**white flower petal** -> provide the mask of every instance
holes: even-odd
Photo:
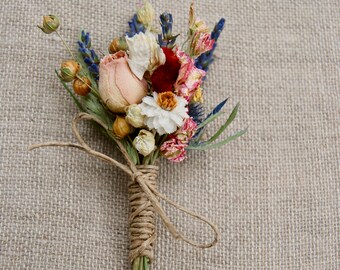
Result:
[[[145,103],[154,107],[159,107],[156,101],[153,97],[147,96],[145,97],[144,97],[142,101],[144,102],[142,103]]]
[[[175,122],[171,120],[169,120],[161,119],[162,126],[163,126],[166,132],[170,134],[176,131],[177,130],[177,126]]]
[[[183,118],[181,116],[174,113],[172,113],[169,115],[172,121],[174,121],[177,125],[178,126],[182,126],[183,122]]]

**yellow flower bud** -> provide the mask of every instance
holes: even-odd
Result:
[[[45,15],[47,16],[43,16],[43,25],[41,26],[38,25],[38,26],[44,33],[49,34],[57,30],[60,24],[60,22],[58,18],[54,15]]]
[[[202,89],[199,87],[196,91],[194,95],[192,100],[195,102],[203,103],[203,98]]]
[[[86,77],[82,77],[80,78],[76,78],[73,83],[73,88],[76,94],[83,96],[85,96],[89,94],[91,90],[91,81]]]
[[[143,25],[148,27],[149,26],[152,24],[155,18],[155,11],[153,8],[151,3],[147,0],[145,0],[144,3],[144,4],[139,10],[138,8],[137,15],[138,21],[143,24]]]
[[[62,61],[60,72],[61,70],[61,78],[64,80],[62,81],[68,82],[72,81],[76,76],[80,69],[80,64],[73,60],[68,60],[63,62]]]
[[[113,124],[112,130],[113,128],[113,133],[119,138],[121,139],[125,137],[133,131],[133,127],[128,124],[124,117],[118,116],[117,116]]]
[[[125,38],[126,37],[118,37],[113,39],[108,49],[111,54],[113,54],[119,51],[126,51],[127,49],[127,44]]]

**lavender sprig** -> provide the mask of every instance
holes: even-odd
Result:
[[[189,114],[198,125],[202,123],[205,118],[205,112],[204,108],[200,102],[195,102],[193,103],[189,103],[188,107],[189,111]]]
[[[170,13],[165,12],[160,15],[160,23],[162,30],[162,34],[160,34],[158,35],[159,45],[162,47],[166,47],[173,48],[176,41],[176,37],[177,39],[178,35],[173,36],[172,34],[172,30],[173,18],[171,13]]]
[[[129,37],[131,37],[141,32],[145,33],[145,29],[146,30],[144,25],[138,21],[138,19],[137,14],[134,14],[134,15],[130,21],[128,22],[130,29],[126,34]]]
[[[202,54],[196,59],[195,64],[196,67],[203,70],[207,72],[209,68],[209,66],[214,60],[214,52],[217,46],[217,41],[224,27],[225,23],[225,19],[223,18],[221,18],[217,24],[215,26],[211,34],[211,38],[215,40],[215,44],[214,44],[212,49],[211,50],[207,52]]]
[[[91,49],[91,42],[90,33],[86,32],[83,30],[81,33],[80,41],[78,41],[79,49],[78,49],[82,56],[84,60],[84,61],[88,67],[89,71],[93,76],[94,80],[98,80],[99,76],[99,66],[98,66],[100,61],[97,55],[93,49]]]

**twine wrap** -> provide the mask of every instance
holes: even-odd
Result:
[[[130,209],[129,227],[130,239],[130,253],[129,258],[131,262],[136,258],[140,256],[147,256],[152,261],[154,257],[153,250],[154,243],[156,239],[155,218],[155,212],[152,204],[141,187],[137,182],[130,180],[128,186]],[[139,165],[137,167],[138,171],[142,173],[140,176],[136,176],[139,182],[142,177],[146,183],[156,189],[157,187],[158,172],[159,170],[158,166],[148,165]]]
[[[201,248],[208,248],[213,246],[218,242],[220,235],[215,225],[206,218],[189,210],[166,197],[157,191],[156,186],[156,181],[158,173],[158,166],[144,166],[146,165],[137,166],[132,162],[126,150],[120,141],[116,138],[112,137],[127,163],[127,165],[123,164],[112,158],[104,154],[94,150],[88,146],[80,134],[77,125],[80,120],[85,120],[94,121],[105,129],[110,136],[113,136],[107,125],[102,122],[93,116],[86,113],[78,113],[72,121],[72,130],[79,144],[64,142],[52,142],[37,144],[30,146],[29,150],[42,147],[54,146],[59,147],[71,147],[79,149],[122,170],[128,174],[131,178],[129,185],[130,202],[131,206],[130,227],[131,242],[130,251],[130,260],[133,261],[136,257],[144,255],[149,257],[151,261],[153,257],[152,247],[156,237],[154,219],[154,213],[157,213],[170,233],[176,239],[180,239],[188,243],[193,246]],[[214,238],[211,242],[205,243],[197,243],[186,237],[176,228],[164,211],[158,199],[161,199],[183,212],[202,221],[211,227],[214,233]]]

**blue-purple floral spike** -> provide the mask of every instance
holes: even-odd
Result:
[[[144,34],[145,30],[146,30],[144,25],[138,21],[138,19],[137,14],[134,14],[134,15],[130,21],[128,22],[130,29],[126,34],[129,37],[131,37],[138,33],[143,32]]]
[[[198,102],[193,102],[195,103],[189,103],[188,107],[189,111],[189,116],[193,118],[193,119],[198,125],[202,123],[205,118],[205,111],[203,106],[202,103]]]
[[[82,56],[84,61],[88,67],[89,70],[95,80],[98,80],[99,76],[99,65],[100,61],[99,58],[93,49],[91,49],[91,40],[90,33],[86,32],[83,30],[81,33],[80,41],[78,41],[79,49],[78,49]]]
[[[158,35],[159,45],[162,47],[168,47],[172,48],[174,45],[176,41],[176,39],[178,35],[173,36],[172,33],[172,29],[173,19],[172,14],[165,12],[160,15],[160,23],[162,30],[162,34],[160,34]]]

